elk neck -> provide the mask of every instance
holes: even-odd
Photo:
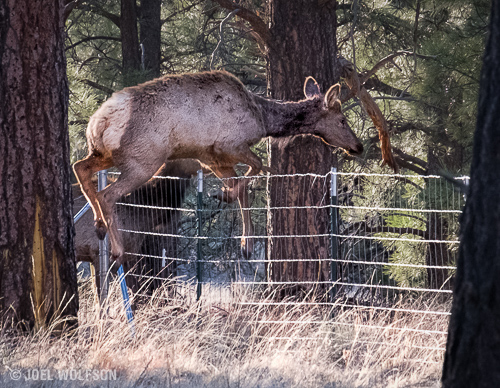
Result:
[[[292,136],[302,134],[311,134],[315,125],[321,117],[321,113],[323,101],[319,97],[314,99],[308,99],[297,102],[283,102],[275,100],[263,98],[259,96],[255,96],[255,102],[260,108],[266,130],[267,136],[278,137]]]

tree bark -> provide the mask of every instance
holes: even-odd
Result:
[[[445,267],[450,265],[450,253],[447,244],[444,242],[429,242],[426,251],[426,265],[430,267],[427,270],[427,287],[436,290],[445,289],[449,290],[449,273],[447,268],[431,268],[434,267]],[[438,213],[429,213],[427,217],[427,235],[430,240],[441,241],[445,241],[447,237],[447,221]]]
[[[160,76],[161,52],[161,0],[141,0],[140,36],[140,41],[142,45],[143,49],[144,69],[149,72],[148,78],[156,78]]]
[[[76,319],[78,304],[71,201],[69,142],[67,122],[68,90],[64,52],[64,1],[0,0],[0,216],[0,308],[2,316],[13,322],[22,322],[29,327],[40,327],[59,314]]]
[[[121,7],[120,26],[122,46],[122,70],[124,86],[130,86],[138,83],[137,78],[138,73],[141,69],[141,62],[137,23],[136,0],[121,0]]]
[[[324,92],[332,85],[339,81],[341,68],[337,58],[336,27],[336,1],[324,2],[313,2],[302,0],[292,2],[284,0],[270,0],[269,7],[271,40],[269,44],[268,57],[268,86],[270,97],[287,100],[299,100],[304,98],[303,85],[307,76],[314,76]],[[270,279],[274,281],[308,281],[327,280],[329,275],[328,252],[328,240],[324,238],[281,238],[272,236],[321,234],[328,233],[329,227],[328,209],[318,210],[307,210],[288,209],[271,211],[268,221],[268,233],[271,237],[268,244],[269,272]],[[270,166],[279,174],[307,173],[326,174],[331,168],[337,166],[337,159],[331,148],[318,138],[309,136],[299,136],[294,138],[270,139],[269,154]],[[304,177],[290,185],[283,181],[275,180],[270,182],[270,207],[317,206],[325,202],[327,187],[320,185],[312,185],[313,179]],[[296,262],[279,262],[297,258]]]
[[[500,121],[498,114],[500,107],[500,100],[498,92],[500,85],[500,1],[492,1],[492,7],[489,34],[481,77],[476,130],[474,140],[470,187],[462,219],[461,238],[455,283],[454,297],[442,378],[443,386],[457,388],[464,387],[495,387],[500,385],[500,334],[499,330],[500,314],[500,289],[498,281],[500,277],[500,208],[498,197],[500,186]]]

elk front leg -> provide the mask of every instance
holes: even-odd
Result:
[[[82,192],[92,208],[94,215],[94,224],[96,229],[96,233],[99,239],[104,239],[106,232],[106,227],[99,203],[97,199],[97,193],[96,188],[92,181],[93,174],[99,171],[112,167],[113,163],[111,159],[107,159],[101,156],[98,156],[91,154],[84,159],[75,163],[73,166],[76,178],[81,186]]]
[[[243,226],[243,230],[241,242],[241,250],[244,257],[249,258],[253,251],[253,242],[249,242],[245,236],[253,234],[253,226],[248,208],[249,203],[248,199],[247,188],[248,179],[244,178],[239,180],[234,184],[234,179],[229,178],[236,178],[236,173],[233,167],[222,167],[218,166],[217,168],[212,168],[212,170],[217,177],[223,181],[224,186],[223,190],[219,190],[211,196],[227,203],[231,203],[238,200],[240,206]]]
[[[246,173],[244,178],[239,181],[235,190],[237,194],[240,205],[243,223],[243,229],[241,245],[241,250],[244,257],[248,259],[252,256],[254,249],[254,229],[250,211],[250,205],[248,197],[248,184],[251,178],[246,178],[252,176],[259,174],[262,170],[263,167],[261,159],[254,154],[250,149],[246,149],[242,155],[240,160],[249,165],[249,169]]]
[[[243,228],[241,243],[241,251],[244,257],[248,259],[252,256],[254,247],[254,241],[252,237],[248,239],[248,236],[254,236],[254,229],[250,211],[249,207],[248,190],[248,179],[244,179],[237,183],[237,191],[238,199],[240,206],[242,218]]]
[[[244,178],[240,178],[232,187],[229,182],[224,182],[225,186],[225,190],[217,193],[213,196],[229,203],[237,199],[240,205],[243,226],[243,230],[241,242],[241,250],[244,257],[248,259],[253,254],[254,244],[254,229],[249,208],[248,189],[249,177],[258,174],[262,169],[262,162],[248,147],[232,157],[236,160],[239,160],[250,166]],[[212,168],[216,176],[220,178],[231,178],[237,176],[233,167],[221,167]]]

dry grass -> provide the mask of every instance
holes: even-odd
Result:
[[[66,387],[70,386],[101,387],[285,387],[437,387],[441,369],[443,351],[428,348],[444,347],[444,335],[424,334],[412,331],[418,329],[446,331],[446,316],[439,320],[426,314],[414,315],[403,312],[337,311],[335,319],[329,319],[329,312],[307,304],[276,306],[269,305],[255,306],[233,303],[224,307],[206,302],[199,305],[188,306],[168,304],[162,299],[165,290],[161,290],[135,312],[135,339],[131,338],[130,329],[125,319],[118,284],[112,284],[108,315],[103,315],[94,303],[95,297],[89,282],[83,282],[81,286],[79,327],[75,332],[62,337],[52,337],[50,328],[35,333],[14,335],[5,330],[0,338],[0,348],[2,359],[0,385],[11,387]],[[109,370],[116,374],[117,380],[94,380],[93,371]],[[69,370],[88,373],[71,376],[82,380],[62,381],[57,374]],[[233,297],[233,302],[245,302],[251,300],[251,295],[242,291]],[[24,377],[33,375],[33,370],[38,371],[38,379],[51,377],[51,381],[26,381]],[[11,378],[19,370],[23,375],[17,382]],[[272,295],[260,301],[273,302]],[[385,327],[375,331],[368,325]],[[420,301],[418,309],[427,309]],[[397,330],[396,327],[406,327],[410,330]]]

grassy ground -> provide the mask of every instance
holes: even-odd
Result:
[[[131,337],[130,328],[125,320],[118,284],[112,285],[108,314],[104,316],[97,306],[89,281],[81,283],[79,329],[62,337],[52,336],[50,327],[36,333],[18,334],[4,327],[0,336],[2,363],[0,367],[0,385],[8,387],[204,387],[336,387],[438,387],[442,361],[445,336],[433,333],[446,330],[447,317],[436,318],[427,314],[412,315],[405,312],[338,311],[332,321],[329,312],[311,305],[253,306],[237,303],[222,306],[208,303],[189,306],[165,302],[162,297],[166,291],[161,290],[135,312],[135,338]],[[233,302],[245,302],[252,298],[247,292],[234,296]],[[429,309],[429,303],[417,302],[419,309]],[[415,329],[432,331],[421,334]],[[262,302],[273,302],[270,296]],[[410,307],[401,303],[399,307]]]

